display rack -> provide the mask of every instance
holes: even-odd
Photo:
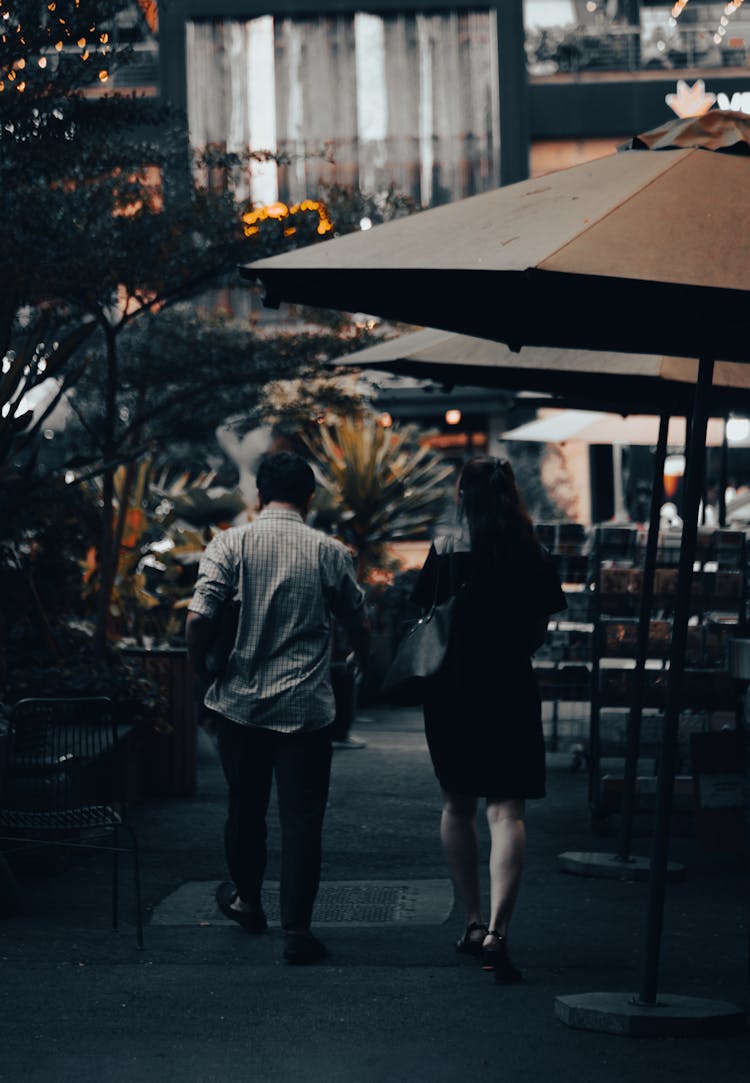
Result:
[[[549,622],[547,642],[535,653],[533,663],[540,690],[546,744],[549,751],[568,753],[572,770],[585,765],[590,725],[591,641],[594,627],[591,621],[591,591],[588,550],[590,534],[584,524],[566,523],[562,524],[541,524],[537,526],[537,535],[552,556],[562,584],[567,603],[567,611]]]
[[[593,631],[591,640],[590,727],[587,755],[589,774],[589,804],[593,827],[605,830],[610,815],[617,810],[623,780],[616,773],[604,775],[603,759],[624,756],[626,727],[633,698],[640,593],[642,585],[645,533],[636,527],[604,527],[594,529],[591,550],[593,589],[590,602]],[[682,789],[689,790],[691,734],[737,726],[737,690],[728,668],[728,641],[746,612],[746,542],[744,532],[700,528],[693,579],[679,734],[677,773],[686,775]],[[639,760],[646,773],[639,790],[649,793],[648,777],[656,774],[672,625],[672,615],[676,599],[679,532],[660,534],[659,539],[642,700],[643,712]]]

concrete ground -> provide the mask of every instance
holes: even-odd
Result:
[[[107,855],[83,856],[56,877],[22,876],[25,913],[0,921],[0,1080],[216,1083],[228,1080],[252,1083],[360,1083],[486,1081],[594,1081],[710,1083],[749,1078],[749,1038],[633,1039],[570,1029],[554,1018],[555,996],[594,991],[636,992],[640,978],[647,885],[581,878],[558,873],[555,856],[564,850],[612,850],[616,840],[591,834],[586,805],[586,780],[562,753],[551,757],[548,798],[529,806],[527,866],[512,932],[513,955],[527,977],[521,987],[502,987],[451,947],[464,922],[457,907],[445,920],[445,874],[438,837],[439,801],[416,710],[364,710],[354,729],[368,747],[336,752],[325,838],[324,882],[433,882],[436,910],[429,923],[319,924],[318,931],[331,949],[331,960],[317,967],[293,968],[281,963],[282,936],[278,928],[254,938],[195,900],[209,898],[215,882],[226,877],[221,848],[225,789],[211,739],[200,735],[198,789],[194,798],[150,800],[132,810],[140,837],[147,922],[145,951],[137,951],[132,924],[115,933],[108,928],[110,871]],[[738,858],[701,853],[687,823],[677,822],[671,856],[688,866],[686,881],[668,886],[659,991],[730,1001],[747,1008],[748,878]],[[269,881],[278,878],[278,830],[271,812]],[[123,919],[133,918],[128,869],[123,866]],[[648,838],[636,838],[636,852],[647,853]],[[480,820],[484,851],[488,832]]]

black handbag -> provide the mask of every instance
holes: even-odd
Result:
[[[445,602],[437,604],[441,577],[439,564],[436,573],[434,594],[431,608],[413,624],[399,644],[383,682],[382,689],[403,703],[413,704],[422,703],[428,684],[440,669],[444,661],[451,631],[456,595],[452,594]],[[446,540],[445,554],[453,551],[453,542],[450,538]]]

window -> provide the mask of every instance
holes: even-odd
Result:
[[[191,141],[195,147],[214,142],[236,150],[246,147],[285,156],[285,164],[257,163],[245,179],[242,194],[256,202],[295,202],[315,192],[321,183],[340,183],[376,193],[392,184],[422,207],[445,202],[498,186],[500,156],[496,27],[494,11],[482,10],[461,13],[376,15],[366,13],[307,17],[266,16],[245,21],[188,22],[187,29],[188,108]]]

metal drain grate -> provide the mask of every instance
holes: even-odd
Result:
[[[314,921],[315,925],[342,926],[373,926],[399,924],[441,924],[448,919],[453,905],[453,890],[449,880],[379,881],[329,881],[321,884],[315,908]],[[187,882],[156,906],[152,915],[152,925],[218,925],[231,923],[218,911],[214,896],[216,882]],[[270,881],[263,888],[263,904],[271,924],[279,924],[279,884]]]
[[[411,890],[407,884],[343,883],[321,885],[315,908],[315,919],[317,923],[366,924],[386,924],[409,920],[401,915],[409,915]],[[279,893],[277,889],[264,892],[264,906],[270,920],[279,920]]]

